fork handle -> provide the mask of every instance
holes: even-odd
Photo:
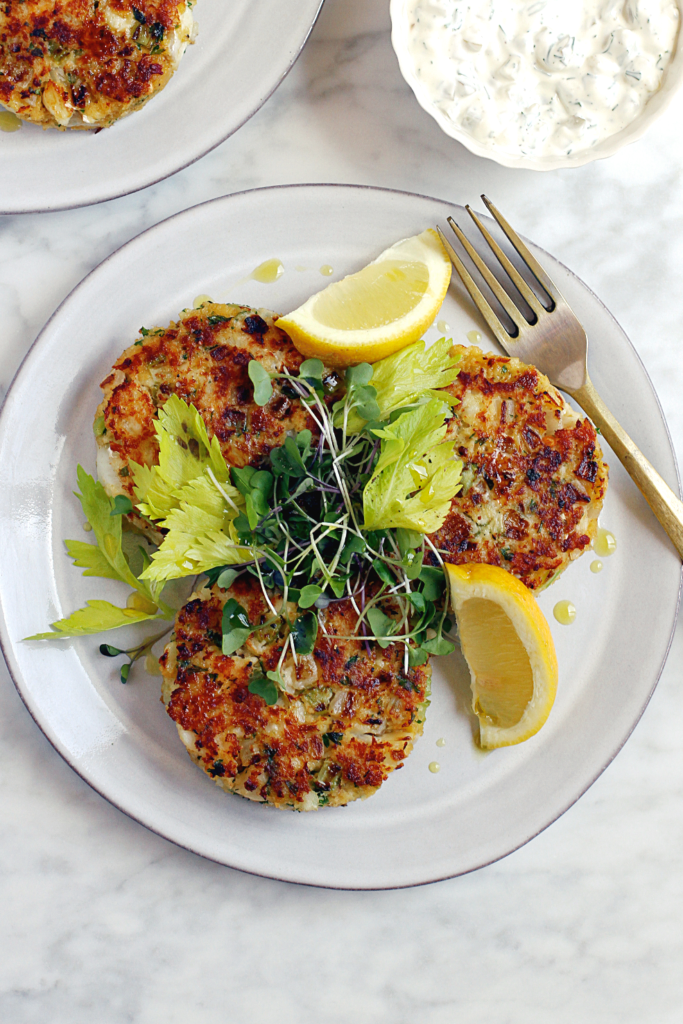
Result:
[[[679,555],[683,560],[683,504],[630,438],[604,403],[586,374],[586,383],[578,389],[572,389],[570,393],[599,429],[614,452],[639,489],[675,546]]]

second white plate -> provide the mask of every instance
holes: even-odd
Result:
[[[539,600],[555,636],[560,666],[559,695],[546,727],[524,745],[483,754],[473,744],[466,669],[459,656],[434,661],[433,701],[423,736],[405,765],[368,801],[307,814],[279,811],[224,794],[191,763],[159,701],[159,681],[138,671],[127,687],[119,684],[115,666],[97,653],[99,637],[63,643],[21,643],[22,639],[93,597],[121,598],[120,585],[81,576],[65,554],[63,538],[81,536],[82,517],[73,493],[77,462],[94,471],[93,414],[99,400],[99,383],[142,325],[165,324],[202,293],[285,312],[329,281],[319,269],[331,264],[336,278],[358,269],[393,242],[444,220],[459,209],[434,199],[384,190],[343,186],[291,186],[234,195],[191,209],[153,228],[123,247],[86,278],[51,319],[20,369],[0,418],[0,633],[9,668],[28,709],[57,750],[101,794],[143,824],[186,848],[233,867],[291,881],[348,888],[381,888],[419,884],[472,870],[507,854],[546,827],[586,790],[624,743],[641,714],[663,668],[676,616],[681,573],[678,557],[628,477],[607,450],[611,479],[603,519],[618,537],[618,550],[598,576],[590,572],[591,555],[584,556]],[[610,407],[671,485],[677,486],[675,462],[665,424],[648,378],[629,340],[592,292],[549,254],[534,250],[588,329],[592,379]],[[453,284],[440,313],[456,342],[481,325],[468,301]],[[253,270],[270,257],[282,260],[286,273],[270,286],[249,278]],[[560,627],[551,616],[554,603],[568,597],[579,612],[574,626]],[[431,774],[427,765],[438,758],[442,771]],[[118,633],[116,644],[134,640]]]
[[[126,195],[170,176],[215,148],[254,114],[278,86],[300,54],[322,6],[323,0],[197,0],[193,11],[200,30],[195,44],[188,48],[172,80],[142,109],[101,132],[45,130],[26,123],[15,133],[0,133],[0,214],[48,211],[83,206]]]

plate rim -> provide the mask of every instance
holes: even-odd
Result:
[[[117,190],[109,194],[77,203],[69,202],[60,202],[34,206],[12,205],[7,208],[0,208],[0,216],[17,216],[27,214],[47,213],[86,208],[128,196],[158,184],[172,177],[191,166],[217,148],[238,131],[259,112],[281,85],[299,59],[319,19],[325,0],[317,0],[318,5],[312,20],[298,46],[284,69],[277,78],[270,89],[243,118],[225,134],[171,171],[152,177],[133,187],[126,187],[121,191]]]
[[[627,733],[582,789],[544,824],[503,853],[474,866],[422,880],[384,885],[357,886],[300,880],[232,865],[169,836],[120,804],[118,799],[107,794],[89,778],[86,770],[76,766],[58,741],[50,735],[50,724],[40,722],[22,689],[23,674],[14,660],[14,644],[7,634],[4,613],[0,599],[0,648],[13,684],[24,706],[40,731],[61,758],[94,791],[116,809],[154,834],[180,848],[225,867],[252,875],[292,884],[344,891],[383,891],[412,888],[466,875],[504,859],[530,842],[566,813],[591,787],[610,765],[631,736],[648,706],[664,670],[675,634],[683,593],[683,567],[682,563],[676,600],[667,643],[650,689]],[[84,276],[65,297],[45,323],[25,354],[0,404],[0,438],[4,432],[10,399],[20,381],[29,370],[28,364],[50,326],[65,305],[90,279],[127,248],[146,236],[165,228],[174,220],[191,215],[200,208],[260,193],[282,192],[293,189],[336,189],[391,194],[412,199],[420,199],[450,207],[459,207],[460,203],[420,193],[371,185],[334,182],[301,182],[257,187],[223,195],[186,208],[154,224],[118,247]],[[656,404],[672,457],[678,494],[681,495],[681,473],[668,424],[655,388],[640,355],[629,337],[606,305],[578,275],[536,243],[531,243],[541,252],[556,262],[589,293],[616,326],[635,357]]]

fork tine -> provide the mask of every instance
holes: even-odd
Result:
[[[528,323],[519,310],[514,304],[505,290],[481,258],[452,217],[447,217],[448,223],[456,235],[486,282],[517,328],[518,332],[528,326]]]
[[[535,294],[521,276],[517,270],[470,206],[466,205],[466,210],[483,236],[496,258],[503,267],[518,291],[533,311],[537,318],[547,312],[540,302]]]
[[[554,304],[558,303],[561,298],[554,284],[523,242],[490,200],[483,193],[481,197],[491,214],[497,222],[517,252]]]
[[[494,335],[504,348],[509,342],[511,337],[506,330],[478,287],[458,255],[439,227],[437,226],[438,233],[461,280],[473,301],[488,324]]]

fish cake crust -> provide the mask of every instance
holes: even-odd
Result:
[[[247,688],[252,678],[277,668],[285,639],[270,628],[253,635],[239,651],[228,657],[221,653],[221,622],[224,603],[232,597],[244,607],[252,624],[272,619],[257,580],[245,573],[227,591],[215,586],[195,593],[177,615],[174,636],[160,659],[163,677],[163,699],[191,758],[222,788],[255,801],[302,811],[341,805],[372,795],[393,771],[402,766],[416,739],[422,732],[431,674],[429,664],[403,671],[403,646],[395,643],[384,650],[375,645],[342,638],[352,634],[358,619],[348,599],[334,603],[318,616],[321,624],[312,656],[286,657],[281,672],[286,692],[271,706]],[[288,605],[290,614],[296,614],[296,606]]]
[[[504,567],[534,591],[545,586],[592,543],[606,492],[608,473],[593,424],[586,418],[580,418],[541,372],[517,359],[487,354],[475,346],[453,346],[461,358],[458,378],[448,389],[460,402],[454,409],[447,436],[456,442],[456,454],[463,460],[462,490],[453,498],[449,514],[441,529],[430,538],[447,563],[483,562]]]
[[[0,0],[0,102],[23,119],[47,127],[105,127],[134,110],[139,109],[169,81],[195,31],[190,0],[15,0]]]
[[[237,467],[266,465],[272,449],[283,445],[288,432],[309,429],[317,436],[316,423],[297,397],[280,381],[273,381],[273,395],[264,407],[256,405],[247,365],[255,358],[270,372],[288,372],[296,376],[303,359],[286,334],[276,326],[274,313],[242,306],[207,302],[198,309],[185,310],[168,328],[153,328],[125,350],[101,386],[105,395],[96,412],[94,430],[98,447],[97,474],[110,495],[125,494],[136,503],[131,462],[152,467],[158,462],[158,444],[155,425],[159,409],[173,393],[200,411],[210,437],[216,436],[227,464]],[[145,524],[133,514],[128,519],[144,529]]]

